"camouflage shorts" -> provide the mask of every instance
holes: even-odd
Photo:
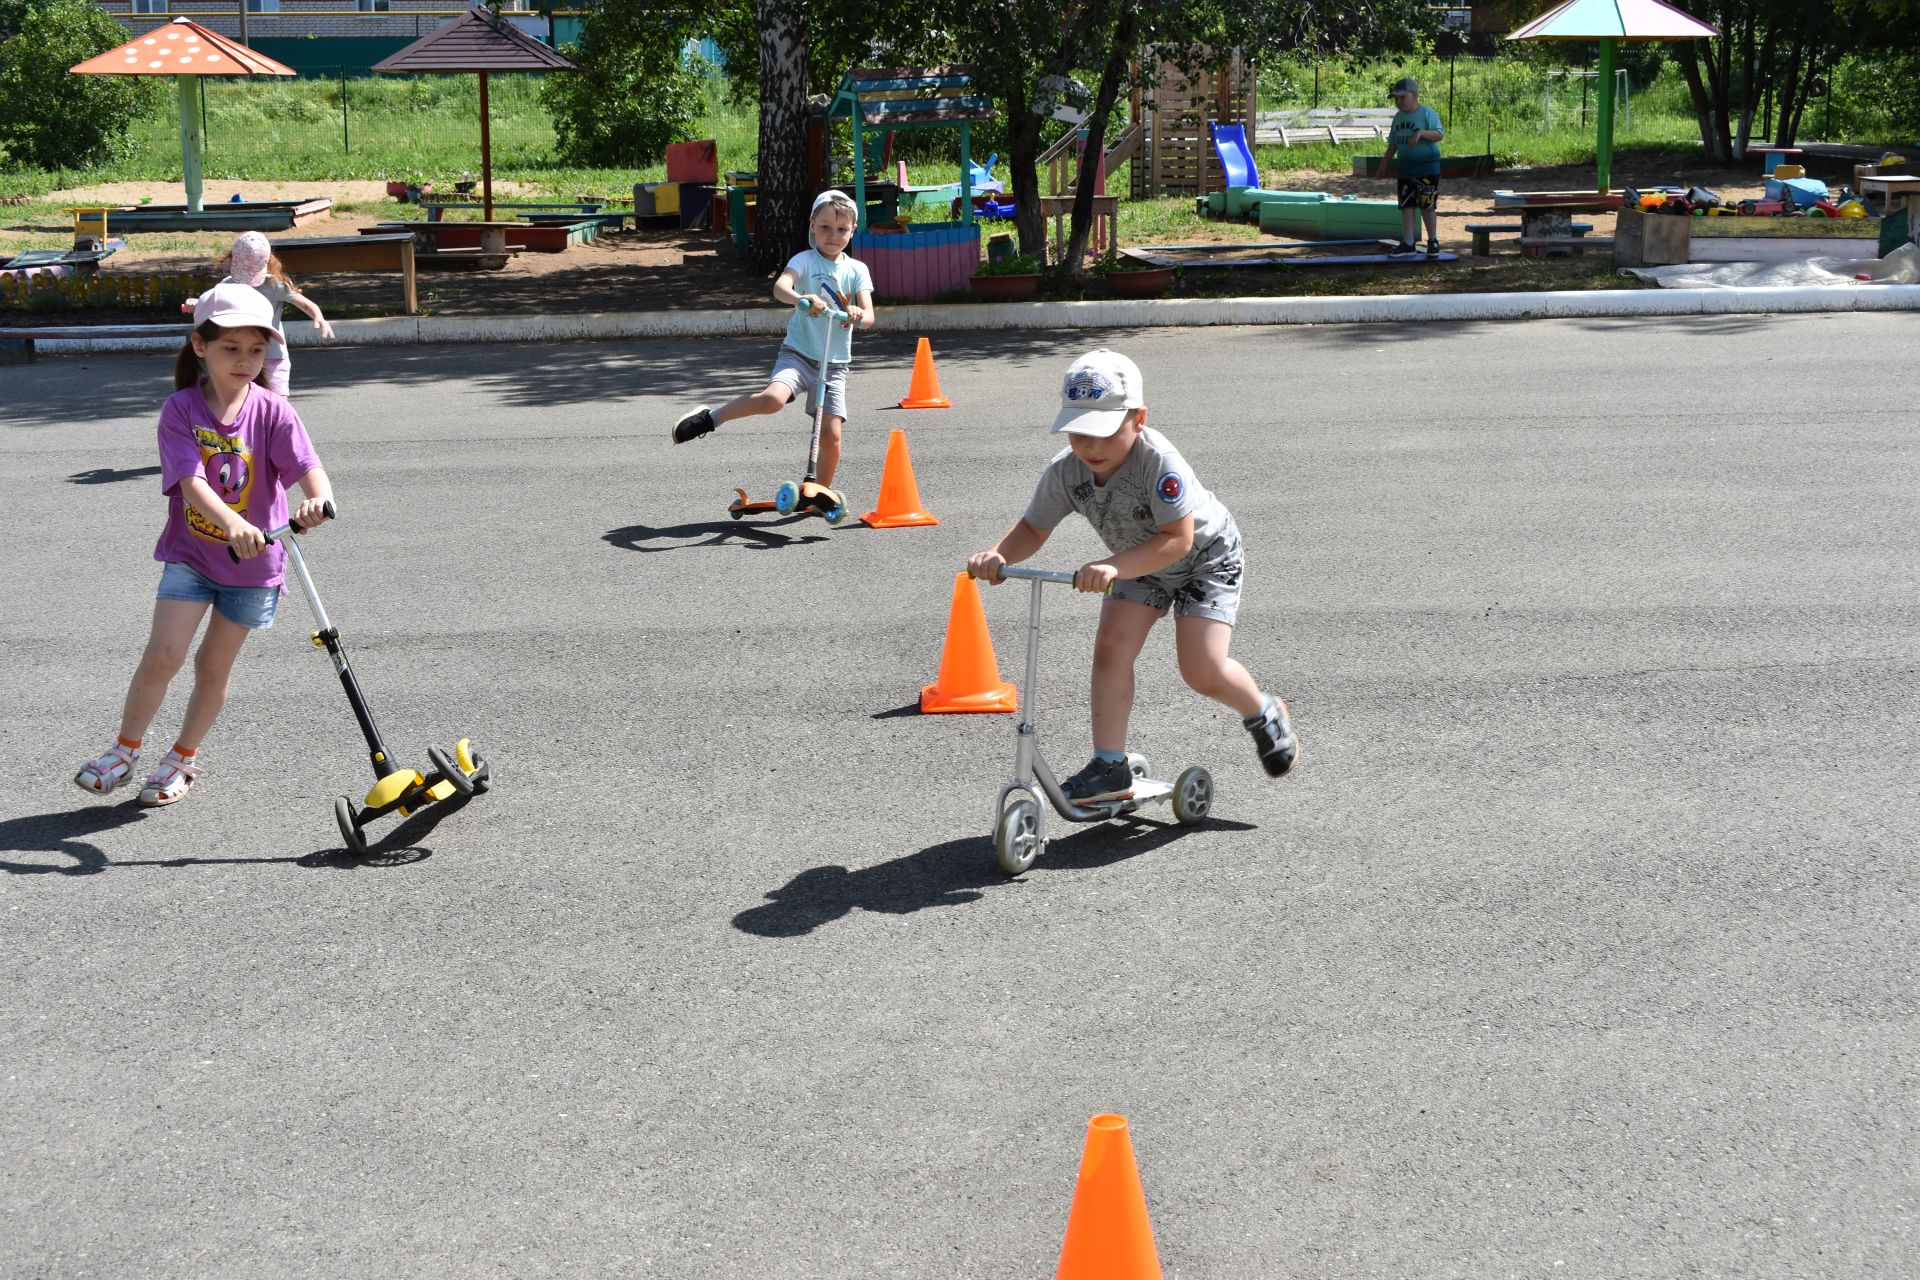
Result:
[[[1240,601],[1243,570],[1240,549],[1236,542],[1228,556],[1209,562],[1176,577],[1158,575],[1118,580],[1113,585],[1112,598],[1146,606],[1163,615],[1171,608],[1178,617],[1194,616],[1212,618],[1233,626]]]

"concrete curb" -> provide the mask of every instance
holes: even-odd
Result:
[[[1920,310],[1920,284],[1707,289],[1535,292],[1480,294],[1137,300],[892,306],[881,309],[885,329],[908,334],[977,330],[1299,325],[1412,321],[1477,321],[1607,317]],[[336,345],[393,345],[773,336],[785,330],[786,312],[770,307],[734,310],[480,317],[394,317],[336,322]],[[176,337],[43,341],[38,347],[49,354],[175,349]],[[298,347],[325,345],[305,321],[288,325],[289,344]]]

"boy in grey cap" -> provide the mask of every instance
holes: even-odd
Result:
[[[1441,250],[1437,236],[1437,204],[1441,156],[1439,144],[1444,137],[1442,123],[1433,108],[1420,102],[1417,82],[1408,76],[1394,83],[1389,93],[1397,108],[1389,129],[1389,140],[1381,162],[1380,175],[1388,174],[1398,152],[1397,180],[1397,202],[1402,212],[1403,237],[1393,252],[1395,256],[1409,256],[1418,252],[1415,243],[1422,217],[1427,231],[1426,256],[1437,256]]]
[[[1093,760],[1062,786],[1067,798],[1081,804],[1128,797],[1134,787],[1124,747],[1134,692],[1134,662],[1153,624],[1171,608],[1176,614],[1176,646],[1181,675],[1193,690],[1228,705],[1241,715],[1267,773],[1278,778],[1291,768],[1298,751],[1284,703],[1261,690],[1243,665],[1228,655],[1240,594],[1243,543],[1231,514],[1198,480],[1167,438],[1147,428],[1142,376],[1133,361],[1116,352],[1098,349],[1075,360],[1064,377],[1063,404],[1051,431],[1066,434],[1069,446],[1049,462],[1023,517],[990,550],[975,554],[967,563],[971,575],[998,583],[1001,567],[1032,557],[1060,521],[1076,510],[1088,519],[1112,554],[1078,569],[1074,586],[1083,592],[1107,593],[1096,638],[1092,682]]]

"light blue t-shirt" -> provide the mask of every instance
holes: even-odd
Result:
[[[1415,133],[1428,130],[1442,131],[1443,126],[1438,115],[1431,106],[1421,102],[1410,112],[1396,112],[1390,125],[1389,140],[1396,145],[1396,173],[1398,177],[1412,178],[1436,176],[1440,173],[1441,152],[1439,143],[1434,141],[1409,141]]]
[[[836,260],[830,260],[811,248],[794,256],[786,267],[795,274],[794,288],[800,295],[813,294],[831,301],[836,292],[848,306],[856,303],[859,293],[872,290],[871,276],[866,266],[844,253]],[[815,363],[821,358],[820,338],[824,328],[832,328],[830,363],[845,363],[851,360],[851,330],[820,317],[805,316],[796,311],[789,320],[784,343]]]

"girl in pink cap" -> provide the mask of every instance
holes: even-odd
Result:
[[[136,778],[144,736],[205,623],[193,664],[193,685],[177,740],[138,789],[141,805],[172,805],[187,794],[200,770],[197,749],[225,704],[233,665],[248,634],[271,626],[283,586],[285,554],[279,543],[266,543],[262,532],[290,522],[308,529],[325,522],[333,491],[303,424],[287,400],[261,385],[265,354],[279,333],[279,320],[261,291],[235,283],[221,283],[196,300],[193,332],[175,361],[176,392],[163,405],[158,424],[161,482],[169,510],[153,558],[163,563],[147,645],[130,683],[115,744],[80,768],[74,781],[91,794],[106,796]],[[285,491],[297,485],[303,499],[294,508]]]
[[[281,262],[272,254],[270,242],[259,232],[250,231],[238,236],[228,255],[217,266],[225,268],[228,273],[221,283],[241,284],[256,289],[267,298],[276,321],[282,317],[285,305],[290,303],[308,316],[324,339],[333,340],[335,332],[318,306],[298,289],[285,274]],[[268,348],[264,372],[267,388],[283,396],[290,394],[290,358],[282,335],[276,332]],[[197,300],[189,298],[181,310],[191,312]]]

